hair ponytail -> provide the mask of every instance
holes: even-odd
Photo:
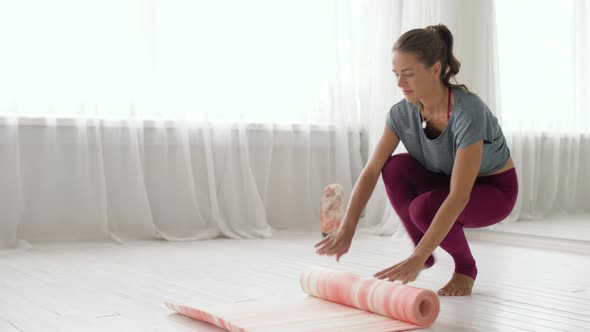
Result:
[[[441,61],[441,79],[444,85],[451,88],[459,88],[471,93],[464,84],[457,84],[456,76],[459,72],[461,63],[456,59],[453,53],[453,45],[454,39],[452,34],[448,28],[442,24],[429,26],[423,29],[416,29],[410,30],[400,36],[394,45],[393,51],[401,51],[416,54],[420,62],[430,67],[438,61]],[[452,79],[455,83],[450,83]]]

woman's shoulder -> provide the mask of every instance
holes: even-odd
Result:
[[[454,112],[456,112],[455,119],[455,125],[458,125],[462,122],[466,122],[479,121],[484,119],[488,117],[489,108],[483,100],[477,95],[473,93],[460,89],[454,90],[456,103],[455,107]]]
[[[399,117],[408,117],[414,109],[416,107],[411,103],[409,102],[404,98],[398,102],[391,107],[389,112],[389,116],[398,118]]]
[[[452,91],[455,95],[456,110],[461,111],[469,111],[473,110],[477,111],[481,111],[486,110],[487,106],[483,100],[479,96],[474,93],[465,90],[460,88],[457,88]]]
[[[403,131],[407,129],[412,126],[413,120],[413,116],[416,112],[413,112],[415,106],[407,101],[408,100],[403,99],[397,103],[392,106],[387,115],[386,120],[387,125],[401,138],[403,134]]]

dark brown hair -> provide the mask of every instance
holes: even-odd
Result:
[[[444,85],[451,88],[459,88],[469,92],[468,88],[463,84],[458,84],[455,75],[459,74],[460,63],[455,57],[452,52],[453,44],[453,37],[450,31],[445,25],[440,24],[429,26],[423,29],[413,29],[408,31],[401,35],[394,45],[392,51],[398,51],[416,54],[419,62],[429,67],[433,66],[437,61],[441,61],[441,79]],[[451,78],[455,83],[451,84]]]

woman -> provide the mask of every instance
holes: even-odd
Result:
[[[518,192],[517,176],[505,138],[496,118],[482,100],[468,90],[466,86],[450,83],[459,72],[460,64],[452,54],[453,36],[445,25],[438,25],[406,32],[395,43],[392,54],[393,71],[405,98],[391,108],[386,118],[386,126],[375,150],[354,187],[341,227],[316,245],[318,255],[336,255],[337,260],[348,251],[361,213],[381,175],[390,201],[415,245],[415,250],[408,259],[374,274],[378,279],[399,280],[405,283],[415,280],[420,271],[434,264],[433,252],[439,245],[453,257],[455,264],[454,273],[449,282],[438,291],[439,295],[461,296],[470,294],[477,275],[477,267],[464,234],[463,227],[484,227],[500,222],[508,216],[514,207]],[[409,153],[391,156],[401,140]]]

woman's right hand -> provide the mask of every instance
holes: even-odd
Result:
[[[327,255],[329,256],[336,255],[336,260],[339,261],[340,257],[348,252],[351,245],[352,239],[354,235],[354,231],[348,230],[344,224],[334,233],[330,234],[325,238],[313,247],[317,248],[316,253],[320,255]]]

